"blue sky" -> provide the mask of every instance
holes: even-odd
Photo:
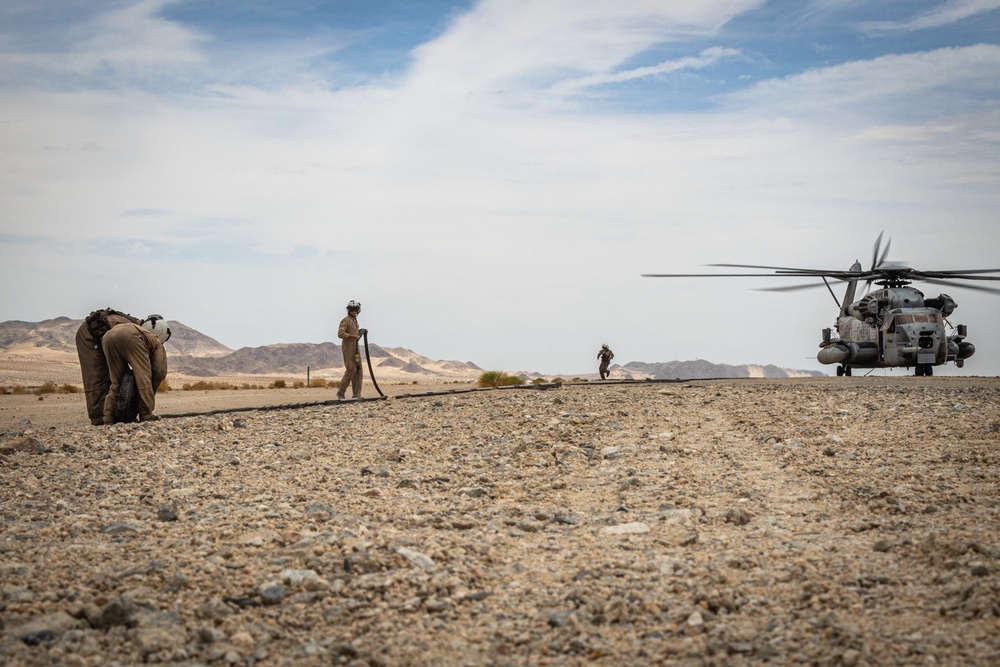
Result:
[[[761,293],[746,279],[651,281],[640,273],[698,272],[705,263],[727,262],[845,269],[868,254],[880,230],[893,237],[892,257],[926,269],[1000,268],[1000,76],[1000,0],[764,2],[760,0],[396,2],[222,2],[11,0],[0,6],[0,259],[7,272],[0,321],[75,317],[107,304],[140,315],[155,311],[194,327],[231,347],[332,340],[346,301],[360,299],[373,342],[492,368],[566,374],[592,371],[598,346],[609,342],[621,362],[695,359],[827,370],[814,360],[822,328],[832,325],[837,308],[826,292]],[[979,351],[962,373],[1000,375],[1000,297],[949,289]]]

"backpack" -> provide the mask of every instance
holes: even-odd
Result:
[[[140,320],[129,315],[110,308],[94,311],[87,316],[85,320],[87,326],[94,340],[94,345],[96,349],[100,349],[102,339],[105,334],[111,327],[108,318],[109,315],[117,315],[123,317],[136,324],[140,324]]]

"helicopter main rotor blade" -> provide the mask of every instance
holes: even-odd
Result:
[[[1000,273],[1000,269],[960,269],[953,271],[921,271],[921,273],[925,273],[929,275],[934,274],[946,275],[954,277],[966,274],[983,273]]]
[[[820,272],[818,273],[838,272],[821,269],[814,269],[787,267],[756,265],[733,264],[725,263],[716,263],[706,265],[708,266],[717,267],[740,268],[763,269],[767,269],[785,272],[790,271],[794,272],[813,273]]]
[[[875,270],[879,262],[879,251],[884,232],[884,230],[879,232],[879,234],[874,245],[873,250],[871,270]]]
[[[918,275],[938,278],[951,279],[984,280],[1000,280],[1000,276],[987,276],[981,274],[996,272],[1000,272],[1000,270],[995,271],[991,270],[974,270],[970,271],[915,271],[913,275]]]
[[[970,285],[947,280],[942,280],[930,278],[921,278],[920,280],[923,282],[951,287],[955,287],[959,288],[996,294],[1000,295],[1000,288],[995,288],[977,285]]]
[[[754,291],[785,292],[788,292],[812,289],[828,286],[828,283],[810,283],[806,284],[767,288],[754,288]]]
[[[767,277],[771,278],[778,277],[787,277],[781,274],[749,274],[727,273],[712,274],[708,273],[699,273],[695,274],[641,274],[641,277],[662,278],[687,277]],[[810,277],[813,274],[803,274]]]
[[[891,243],[891,238],[887,239],[885,247],[878,260],[878,265],[881,265],[886,259],[888,255],[889,250]]]

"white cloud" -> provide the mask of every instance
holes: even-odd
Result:
[[[909,19],[902,21],[877,21],[864,23],[861,27],[864,32],[875,34],[896,31],[913,31],[924,30],[946,26],[960,21],[994,11],[1000,7],[1000,0],[947,0]]]

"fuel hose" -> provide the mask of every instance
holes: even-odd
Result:
[[[373,369],[369,352],[369,347],[367,330],[365,330],[363,335],[365,350],[365,354],[369,371],[369,376],[375,389],[381,397],[385,397],[385,395],[379,387],[377,382],[374,376]]]

